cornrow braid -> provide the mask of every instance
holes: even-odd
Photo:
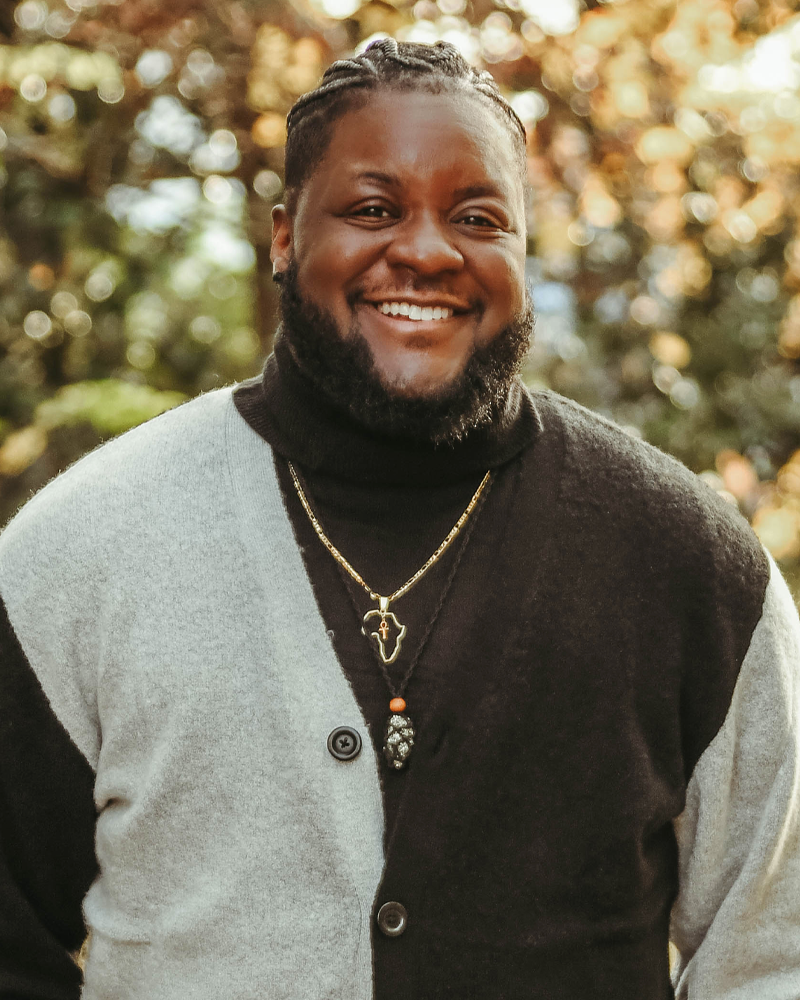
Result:
[[[330,142],[333,123],[348,111],[365,103],[369,92],[380,89],[423,90],[433,93],[462,90],[470,91],[492,102],[509,128],[520,155],[520,165],[524,166],[526,132],[522,122],[502,95],[491,74],[477,71],[466,62],[457,48],[450,43],[439,41],[432,45],[401,42],[387,38],[372,43],[359,55],[336,61],[326,70],[318,87],[300,97],[290,110],[287,119],[287,140],[285,154],[285,177],[287,205],[291,210],[301,188],[322,158]]]

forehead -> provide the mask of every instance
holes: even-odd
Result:
[[[521,198],[523,185],[518,151],[508,128],[481,97],[467,92],[446,93],[382,90],[370,94],[363,104],[347,112],[334,123],[329,145],[311,180],[326,183],[342,182],[367,172],[380,172],[394,175],[404,185],[424,184],[429,181],[461,187],[490,184],[511,201]]]

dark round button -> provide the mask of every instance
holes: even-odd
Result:
[[[342,726],[333,730],[328,737],[327,746],[330,753],[337,759],[345,761],[353,759],[360,753],[362,744],[360,734],[354,729]]]
[[[402,935],[406,929],[407,925],[407,912],[405,908],[401,903],[394,901],[390,901],[383,904],[380,908],[377,915],[377,921],[379,928],[383,934],[389,937],[396,937]]]

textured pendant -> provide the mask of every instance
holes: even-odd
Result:
[[[407,761],[414,743],[415,731],[411,720],[406,714],[394,713],[388,718],[384,743],[384,755],[390,768],[398,770],[403,768]]]

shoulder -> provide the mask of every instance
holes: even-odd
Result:
[[[712,575],[730,584],[737,579],[747,591],[763,597],[770,571],[764,550],[745,518],[681,462],[629,433],[617,425],[574,402],[547,390],[532,394],[543,424],[558,425],[565,443],[559,502],[581,520],[591,522],[595,531],[607,529],[623,548],[636,550],[658,560],[661,570],[696,570],[708,582]]]
[[[73,464],[34,495],[0,534],[0,583],[29,565],[31,575],[41,578],[58,563],[66,574],[71,560],[89,560],[94,550],[115,551],[122,555],[153,522],[162,520],[189,496],[200,500],[200,493],[217,479],[224,460],[226,427],[232,411],[231,388],[205,394],[164,413],[102,445]]]
[[[10,527],[48,509],[56,500],[65,501],[88,490],[110,492],[146,479],[153,483],[153,477],[172,469],[176,476],[181,466],[192,466],[216,449],[224,433],[225,415],[231,404],[231,388],[204,394],[163,413],[103,444],[78,460],[34,495],[10,523]]]
[[[532,394],[543,421],[555,421],[560,425],[565,441],[565,458],[567,471],[574,477],[589,476],[600,477],[600,485],[607,485],[612,488],[621,482],[641,493],[696,493],[700,496],[714,495],[698,477],[676,459],[628,432],[612,421],[593,412],[573,401],[552,392],[543,390]]]

